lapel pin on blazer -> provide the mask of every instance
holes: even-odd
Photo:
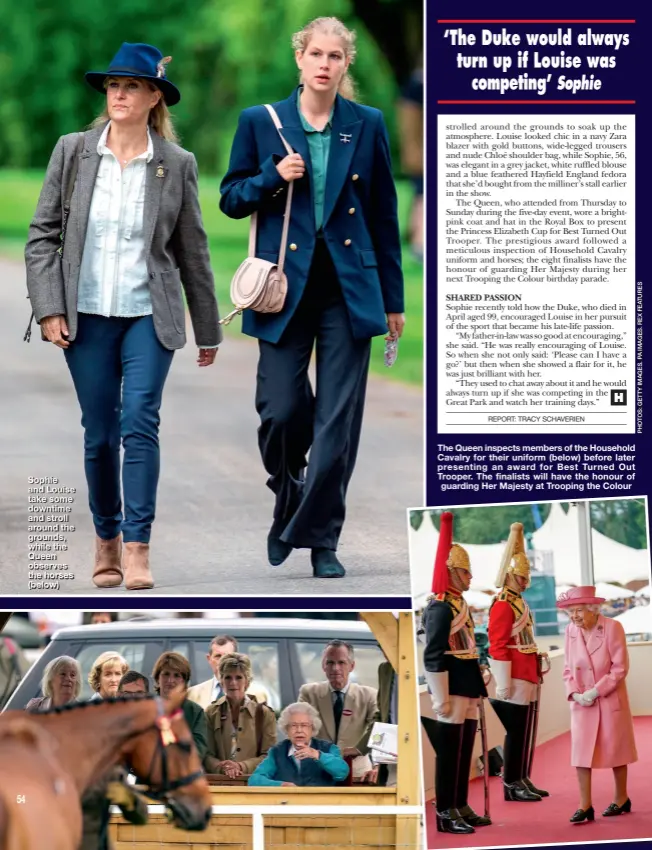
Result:
[[[340,133],[340,141],[343,143],[349,143],[351,142],[352,134],[350,134]]]
[[[156,170],[156,177],[159,178],[163,178],[165,175],[165,170],[162,166],[158,166]]]

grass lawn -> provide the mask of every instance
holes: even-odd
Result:
[[[217,295],[223,316],[230,310],[229,288],[231,277],[246,253],[248,228],[248,220],[235,221],[222,214],[219,209],[219,179],[210,177],[200,178],[200,195],[204,221],[209,240]],[[371,364],[371,371],[389,378],[421,386],[423,377],[423,268],[410,255],[407,245],[404,245],[404,267],[406,304],[406,326],[399,348],[399,356],[395,365],[390,370],[383,366],[383,338],[375,338]],[[28,226],[35,209],[43,177],[43,172],[29,171],[0,170],[0,196],[4,199],[0,209],[0,254],[16,259],[22,257]],[[401,223],[407,222],[410,191],[408,184],[401,182],[398,187]],[[239,334],[240,320],[236,319],[226,329],[227,335]]]

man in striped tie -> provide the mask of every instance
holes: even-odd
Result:
[[[326,676],[326,681],[306,684],[301,687],[298,698],[300,702],[308,702],[318,711],[322,722],[320,737],[339,746],[343,756],[353,758],[352,771],[354,779],[360,779],[372,773],[372,766],[368,754],[367,742],[377,709],[377,689],[349,680],[355,666],[354,647],[350,644],[340,640],[333,640],[326,645],[322,657],[322,668]]]

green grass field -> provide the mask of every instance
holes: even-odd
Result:
[[[206,177],[200,180],[200,197],[204,220],[209,240],[217,293],[222,313],[226,314],[230,308],[229,287],[231,277],[246,253],[248,226],[248,220],[236,221],[228,218],[219,211],[219,178]],[[406,245],[404,245],[404,267],[406,303],[406,326],[399,348],[399,358],[391,370],[383,366],[383,338],[375,338],[371,366],[373,372],[395,380],[421,385],[423,376],[423,266],[412,258]],[[13,258],[22,257],[28,226],[35,209],[43,177],[43,172],[0,170],[0,196],[4,200],[0,207],[0,253]],[[402,225],[407,221],[410,187],[404,183],[398,185],[399,194],[400,218]],[[239,333],[240,320],[236,319],[226,330],[229,335]]]

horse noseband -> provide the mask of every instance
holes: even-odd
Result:
[[[154,725],[158,729],[157,746],[153,756],[148,775],[142,782],[149,787],[149,796],[155,799],[163,800],[167,794],[191,784],[204,775],[203,769],[175,780],[169,780],[167,753],[169,747],[177,747],[187,754],[191,753],[192,745],[190,741],[180,741],[172,729],[171,722],[184,715],[180,707],[169,716],[165,715],[160,697],[157,697],[158,716]],[[152,780],[157,755],[161,758],[161,783],[155,786]]]

